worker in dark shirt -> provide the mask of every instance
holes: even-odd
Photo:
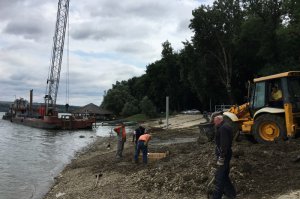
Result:
[[[140,126],[134,131],[133,136],[132,142],[135,142],[135,146],[137,146],[137,143],[139,139],[139,137],[145,133],[145,129],[142,125],[138,125]]]
[[[223,119],[223,116],[219,115],[214,118],[214,123],[216,127],[216,132],[215,139],[216,147],[217,165],[217,169],[215,175],[215,189],[212,196],[213,199],[221,199],[223,194],[229,198],[235,198],[236,196],[236,191],[229,177],[230,167],[230,162],[232,155],[232,149],[233,131],[230,125],[226,123],[225,123]]]

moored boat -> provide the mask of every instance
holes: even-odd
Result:
[[[14,123],[21,124],[27,126],[44,129],[66,130],[87,129],[92,129],[93,125],[96,121],[94,117],[86,115],[81,117],[72,115],[63,115],[59,118],[57,112],[53,112],[52,115],[44,115],[44,107],[40,106],[37,110],[32,110],[32,105],[22,98],[20,99],[16,99],[14,103],[10,107],[9,111],[4,115],[2,119],[9,120]]]

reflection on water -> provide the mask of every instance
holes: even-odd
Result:
[[[48,190],[49,186],[53,183],[53,179],[74,156],[76,152],[94,141],[97,136],[109,136],[111,131],[111,127],[100,127],[96,130],[84,131],[52,131],[33,128],[11,123],[11,122],[0,119],[0,177],[0,198],[9,199],[16,199],[41,198]],[[0,117],[2,118],[3,113],[0,113]],[[79,138],[82,134],[84,138]]]

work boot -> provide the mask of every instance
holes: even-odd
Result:
[[[208,199],[213,199],[213,194],[212,193],[208,193],[207,196]]]
[[[123,159],[122,158],[121,156],[116,156],[116,161],[119,162]]]

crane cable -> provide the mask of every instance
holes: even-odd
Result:
[[[69,14],[68,16],[68,20],[67,18],[68,23],[67,32],[67,64],[66,79],[66,105],[69,105],[69,40],[70,36],[69,33]]]

